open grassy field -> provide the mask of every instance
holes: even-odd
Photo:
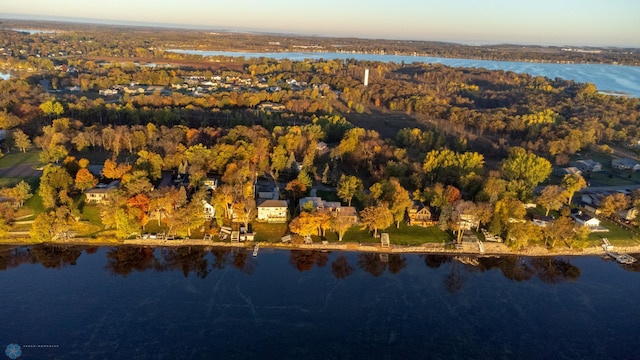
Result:
[[[31,151],[23,153],[20,152],[7,154],[0,159],[0,169],[5,168],[9,168],[14,167],[20,165],[40,165],[39,159],[40,151]]]

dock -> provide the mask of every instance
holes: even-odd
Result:
[[[637,259],[627,254],[621,253],[615,253],[610,251],[606,251],[606,254],[611,257],[615,259],[618,263],[623,264],[631,264],[636,263]]]
[[[256,243],[253,250],[253,257],[257,257],[259,249],[259,243]]]

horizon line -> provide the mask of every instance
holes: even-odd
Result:
[[[230,33],[246,33],[262,35],[280,36],[313,37],[329,39],[352,39],[396,41],[437,43],[454,44],[479,47],[484,46],[498,46],[502,45],[523,46],[558,47],[571,47],[592,48],[609,49],[613,48],[622,49],[640,49],[638,46],[626,45],[602,45],[535,43],[528,42],[518,43],[512,42],[490,41],[440,40],[433,40],[406,38],[388,38],[347,35],[329,35],[310,33],[303,33],[281,32],[271,30],[244,28],[229,26],[217,28],[209,25],[183,24],[171,23],[157,23],[145,21],[138,21],[107,19],[54,16],[33,15],[22,14],[0,13],[0,21],[4,20],[25,21],[37,21],[94,25],[105,25],[110,26],[124,25],[134,27],[146,27],[166,29],[203,31],[214,31]]]

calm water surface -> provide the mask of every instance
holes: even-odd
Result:
[[[388,259],[372,254],[261,250],[256,259],[244,250],[228,250],[112,248],[5,248],[0,251],[0,284],[5,288],[0,307],[0,348],[12,342],[23,346],[22,359],[213,359],[251,358],[274,359],[393,359],[397,358],[472,359],[523,359],[634,358],[640,349],[637,339],[640,334],[640,273],[597,257],[531,259],[510,257],[479,259],[476,267],[447,256],[389,255]],[[57,345],[53,348],[34,348],[27,345]]]
[[[512,71],[518,73],[525,73],[535,76],[544,76],[553,79],[558,77],[583,83],[593,82],[599,90],[625,93],[640,98],[640,67],[599,64],[556,64],[500,61],[413,56],[391,55],[318,52],[307,53],[299,52],[280,52],[268,53],[186,50],[172,49],[173,52],[211,56],[242,56],[247,58],[256,57],[264,57],[278,59],[302,60],[307,59],[351,59],[402,63],[400,62],[411,63],[415,62],[438,63],[455,67],[468,67],[485,68],[489,70],[497,70]]]

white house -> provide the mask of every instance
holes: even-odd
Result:
[[[272,223],[285,223],[287,220],[287,202],[283,200],[267,200],[259,204],[257,208],[257,221],[264,221]]]
[[[207,201],[206,200],[202,200],[203,206],[203,211],[205,219],[206,220],[210,220],[214,218],[215,214],[215,207]]]
[[[103,183],[97,185],[93,188],[85,191],[85,196],[88,203],[102,204],[106,202],[108,198],[109,192],[113,191],[113,190],[117,189],[120,183],[117,179],[108,184],[101,184]]]
[[[579,213],[571,215],[576,223],[580,225],[586,226],[590,228],[596,228],[600,226],[600,220],[587,214],[580,212]]]

